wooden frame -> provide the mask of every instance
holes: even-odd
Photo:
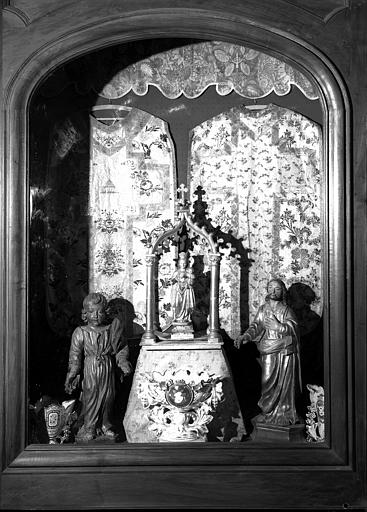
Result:
[[[351,269],[347,255],[351,252],[350,108],[347,91],[337,71],[323,54],[295,36],[263,24],[249,23],[245,17],[219,14],[210,10],[170,8],[133,9],[123,17],[89,24],[50,42],[33,54],[15,74],[5,93],[5,176],[3,186],[5,221],[1,224],[2,258],[2,325],[4,345],[4,392],[1,396],[2,438],[3,447],[2,506],[6,508],[146,508],[221,508],[317,508],[362,507],[364,502],[363,469],[365,460],[358,452],[358,447],[363,447],[363,423],[356,429],[355,408],[364,399],[354,395],[357,379],[365,369],[363,359],[354,358]],[[28,233],[29,218],[28,169],[28,108],[33,92],[50,71],[68,60],[90,51],[117,43],[155,37],[192,37],[197,36],[251,46],[287,61],[315,82],[320,92],[325,122],[324,149],[326,174],[324,252],[326,256],[324,275],[326,314],[325,324],[326,386],[326,412],[327,436],[324,444],[280,447],[269,443],[266,448],[256,442],[236,444],[158,445],[68,446],[26,445],[27,403]]]

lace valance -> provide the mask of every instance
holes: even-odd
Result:
[[[192,99],[198,97],[210,86],[215,86],[218,94],[224,96],[233,91],[246,98],[262,98],[274,91],[278,95],[282,96],[289,92],[292,85],[296,85],[308,99],[318,99],[318,94],[316,88],[303,74],[284,62],[253,49],[224,42],[213,41],[181,47],[154,55],[131,65],[116,74],[100,93],[102,97],[110,99],[120,98],[132,91],[138,95],[145,95],[150,85],[157,87],[165,97],[175,99],[182,95]]]

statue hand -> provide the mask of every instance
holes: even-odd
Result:
[[[238,349],[241,347],[242,343],[242,336],[238,336],[234,341],[234,347]]]
[[[65,390],[67,394],[71,394],[77,387],[79,383],[80,379],[80,375],[79,374],[75,375],[71,374],[67,374],[66,380],[65,383]]]
[[[124,361],[119,362],[119,367],[122,373],[122,379],[124,375],[125,376],[126,376],[132,373],[132,366],[130,362],[126,360]]]
[[[243,335],[239,335],[234,341],[234,346],[239,349],[241,346],[241,345],[246,343],[251,340],[248,334],[244,333]]]
[[[269,317],[266,317],[264,321],[264,326],[265,324],[266,329],[271,330],[278,331],[281,329],[282,325],[273,314]]]

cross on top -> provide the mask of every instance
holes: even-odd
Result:
[[[183,184],[181,184],[177,190],[179,197],[179,201],[178,201],[180,205],[185,206],[187,200],[185,196],[188,191],[187,187]]]
[[[197,195],[198,199],[196,199],[200,202],[202,202],[203,197],[206,193],[202,186],[199,185],[196,190],[195,189],[194,195]]]

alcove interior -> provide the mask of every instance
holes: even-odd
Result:
[[[69,398],[64,389],[71,335],[76,326],[81,325],[80,314],[82,301],[88,292],[88,254],[89,248],[88,225],[86,215],[90,158],[89,134],[89,117],[94,107],[106,105],[126,106],[138,108],[167,122],[174,144],[177,173],[177,184],[188,182],[190,131],[201,123],[235,106],[259,103],[277,105],[297,112],[323,127],[323,117],[320,101],[309,99],[294,85],[288,94],[279,96],[272,92],[260,100],[244,98],[235,92],[222,96],[217,93],[214,86],[209,86],[198,98],[190,99],[183,95],[175,99],[168,99],[157,88],[150,86],[147,94],[140,96],[132,91],[120,98],[106,100],[98,94],[118,71],[149,56],[183,46],[204,42],[197,39],[152,39],[112,46],[77,58],[56,69],[40,85],[32,96],[29,111],[30,152],[29,157],[29,183],[31,199],[29,277],[29,339],[28,402],[33,405],[43,396],[45,402],[52,399],[61,402]],[[233,339],[224,335],[224,348],[231,368],[242,413],[247,426],[251,431],[251,418],[256,414],[259,395],[261,374],[255,344],[250,344],[237,353],[233,347]],[[323,354],[323,327],[321,319],[302,339],[304,383],[324,385]],[[58,167],[58,174],[51,176],[49,170],[52,164],[55,127],[61,125],[69,118],[84,135]],[[121,387],[116,402],[116,422],[121,426],[132,380],[130,376]],[[30,419],[28,443],[48,443],[47,433]],[[140,334],[129,330],[130,361],[135,365],[139,354]],[[46,253],[53,249],[61,265],[50,265]],[[303,390],[299,409],[305,414],[308,401],[307,392]],[[56,214],[49,218],[48,209],[51,203]],[[119,438],[125,440],[122,429]]]

